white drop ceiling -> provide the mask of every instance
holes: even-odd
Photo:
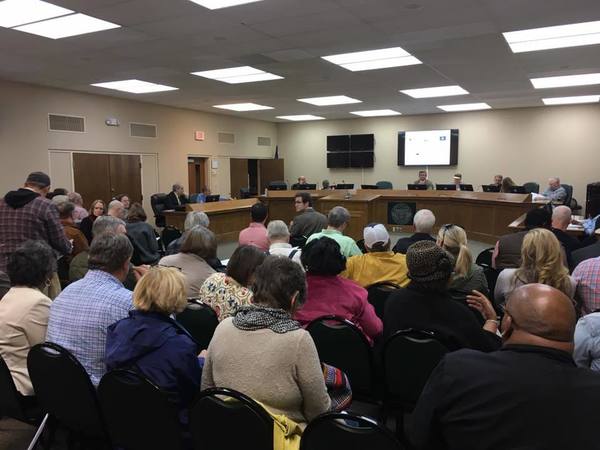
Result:
[[[312,114],[331,119],[352,118],[357,105],[352,104],[320,107],[298,102],[299,98],[344,95],[362,100],[361,110],[392,109],[404,115],[438,113],[437,105],[461,103],[488,103],[493,109],[543,106],[542,98],[600,94],[600,85],[550,89],[534,89],[529,78],[600,72],[600,45],[595,45],[513,54],[503,36],[502,32],[600,20],[600,0],[266,0],[212,11],[186,0],[49,0],[53,4],[121,25],[121,28],[55,40],[0,27],[0,78],[97,94],[263,120],[281,122],[276,116]],[[424,63],[419,65],[358,72],[352,72],[324,60],[322,56],[400,46]],[[250,66],[279,75],[285,79],[234,85],[194,76],[189,73],[240,66]],[[96,87],[90,84],[135,79],[177,87],[176,91],[135,95]],[[458,84],[468,91],[469,95],[441,98],[414,99],[398,91],[402,90]],[[271,111],[227,112],[212,107],[230,103],[253,103],[272,106]]]

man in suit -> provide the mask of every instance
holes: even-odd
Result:
[[[180,210],[184,209],[185,204],[189,203],[188,199],[184,193],[184,188],[180,183],[175,183],[172,187],[172,191],[166,196],[165,201],[165,210]]]
[[[552,226],[551,230],[563,246],[565,250],[568,264],[570,268],[573,268],[572,252],[582,247],[580,241],[566,232],[571,220],[572,210],[567,206],[561,205],[555,207],[552,214]]]
[[[297,180],[298,182],[292,185],[291,189],[294,190],[300,190],[305,189],[305,185],[307,184],[305,176],[299,176]]]
[[[490,353],[468,350],[460,350],[446,355],[433,372],[418,401],[408,436],[418,449],[494,450],[515,449],[589,449],[598,447],[596,424],[597,405],[600,401],[600,376],[586,368],[578,368],[573,361],[573,338],[576,320],[575,310],[570,299],[563,293],[547,285],[531,284],[516,289],[507,303],[501,328],[504,344],[501,350]],[[475,306],[482,307],[484,300],[476,296],[468,300]]]

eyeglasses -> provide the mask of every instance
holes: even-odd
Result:
[[[445,224],[440,228],[443,230],[442,237],[441,241],[440,246],[443,247],[445,239],[446,234],[448,230],[455,226],[454,224]]]

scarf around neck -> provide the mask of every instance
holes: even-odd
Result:
[[[276,333],[281,334],[289,332],[301,328],[300,323],[292,319],[290,314],[282,309],[272,308],[255,305],[246,305],[238,307],[233,320],[233,325],[240,330],[251,331],[268,328]]]

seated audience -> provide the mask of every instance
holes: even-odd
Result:
[[[268,251],[269,255],[281,256],[286,257],[301,265],[300,257],[301,255],[301,250],[297,247],[293,247],[289,244],[290,234],[287,225],[281,220],[274,220],[269,222],[267,229],[267,234],[270,244]]]
[[[83,218],[79,226],[81,231],[85,236],[88,241],[88,244],[91,244],[93,237],[92,231],[92,227],[94,223],[97,218],[103,216],[106,212],[105,203],[101,200],[94,200],[91,204],[88,217]]]
[[[253,246],[241,246],[236,249],[229,260],[225,273],[216,273],[207,278],[197,294],[199,298],[214,309],[220,321],[232,315],[239,306],[251,304],[253,294],[250,288],[254,280],[255,271],[264,261],[267,255]]]
[[[299,266],[288,259],[269,256],[257,270],[253,288],[255,295],[253,304],[240,307],[234,317],[222,321],[216,330],[209,347],[203,371],[201,388],[226,387],[242,392],[266,406],[271,413],[283,415],[300,424],[306,424],[320,414],[329,410],[331,401],[327,393],[319,357],[311,336],[291,317],[296,309],[301,307],[304,302],[306,287],[304,274]]]
[[[473,290],[488,294],[488,286],[486,278],[482,268],[473,262],[473,256],[467,245],[467,236],[465,231],[461,227],[452,224],[448,224],[441,227],[438,233],[437,244],[453,256],[455,265],[448,289],[450,296],[455,300],[466,305],[466,301],[467,295],[471,294]],[[478,319],[482,319],[477,311],[473,309]]]
[[[390,237],[384,225],[380,224],[371,224],[363,229],[364,242],[367,253],[349,258],[346,264],[346,270],[340,275],[354,281],[365,288],[374,284],[383,283],[390,283],[399,286],[406,286],[409,282],[405,255],[390,251]]]
[[[89,245],[85,236],[75,224],[73,215],[76,206],[68,200],[57,205],[60,219],[62,225],[66,236],[72,243],[72,251],[70,255],[65,255],[64,258],[68,265],[72,259],[80,253],[89,249]]]
[[[527,284],[534,283],[546,284],[561,291],[570,298],[574,298],[576,282],[569,274],[568,270],[562,262],[561,245],[551,231],[539,228],[530,231],[525,235],[521,251],[521,265],[515,269],[504,269],[499,275],[495,287],[494,298],[497,305],[503,306],[510,293],[517,287]]]
[[[327,228],[319,232],[313,234],[308,238],[307,243],[322,237],[327,237],[337,242],[340,246],[341,254],[347,257],[358,255],[362,255],[361,251],[354,240],[350,237],[343,234],[349,223],[351,217],[349,211],[345,208],[341,206],[336,206],[329,211],[327,219],[328,221]]]
[[[4,296],[10,289],[10,280],[8,276],[8,275],[3,272],[0,272],[0,301]]]
[[[120,234],[103,233],[95,237],[89,251],[89,269],[84,278],[67,286],[51,304],[46,340],[62,346],[72,353],[87,371],[93,384],[97,385],[106,371],[105,356],[106,333],[108,326],[127,316],[132,307],[132,292],[122,285],[128,274],[133,248],[127,236]]]
[[[34,395],[32,384],[29,378],[27,367],[27,355],[31,347],[45,341],[46,332],[50,310],[51,300],[41,292],[49,281],[56,270],[56,259],[51,249],[44,241],[27,241],[13,253],[9,258],[7,269],[12,285],[9,291],[0,301],[0,354],[8,366],[17,389],[24,396]]]
[[[434,184],[428,178],[428,174],[426,170],[420,170],[418,173],[418,179],[412,183],[418,185],[424,184],[427,186],[426,190],[434,190],[435,188]]]
[[[405,254],[409,246],[418,241],[424,240],[435,241],[435,240],[431,235],[436,220],[434,215],[430,210],[422,209],[417,211],[413,218],[413,221],[415,232],[412,236],[398,239],[398,240],[393,248],[393,252]]]
[[[214,233],[205,227],[197,226],[187,232],[185,239],[179,253],[161,258],[159,262],[160,266],[175,267],[182,271],[185,277],[186,287],[186,295],[189,297],[196,297],[205,280],[215,272],[205,260],[216,257],[217,242]]]
[[[130,197],[126,194],[119,194],[114,198],[122,203],[124,208],[124,214],[125,218],[128,214],[128,211],[131,205]]]
[[[577,286],[576,291],[578,300],[580,303],[582,316],[600,310],[600,257],[590,258],[579,263],[572,274],[572,278],[575,282]]]
[[[567,233],[567,229],[571,221],[572,210],[568,206],[560,205],[554,208],[552,216],[552,231],[562,245],[565,251],[568,264],[568,267],[573,267],[572,252],[582,247],[580,241]]]
[[[501,236],[496,243],[492,259],[492,267],[500,270],[508,268],[515,268],[520,266],[521,262],[521,248],[524,237],[528,231],[537,228],[543,228],[550,229],[551,225],[551,213],[545,208],[536,208],[527,212],[524,223],[525,230]]]
[[[600,312],[593,312],[580,318],[576,325],[574,339],[574,350],[573,357],[576,364],[580,367],[585,367],[600,373]]]
[[[501,187],[500,192],[505,193],[510,193],[513,186],[516,186],[516,184],[510,177],[506,177],[502,180],[501,185]]]
[[[153,265],[157,263],[160,257],[159,248],[154,229],[151,225],[146,222],[147,216],[141,204],[137,203],[133,203],[128,210],[126,229],[127,234],[131,241],[134,248],[134,253],[132,259],[132,263],[137,265],[144,264]]]
[[[567,193],[564,187],[561,186],[559,177],[551,177],[548,181],[548,188],[541,194],[548,199],[554,204],[564,204],[567,196]]]
[[[576,268],[580,263],[588,259],[594,258],[600,256],[600,240],[594,243],[586,246],[574,251],[572,254],[572,269]]]
[[[126,219],[126,212],[123,203],[117,200],[112,200],[108,205],[107,215],[124,220]]]
[[[129,312],[129,316],[109,326],[106,339],[106,354],[105,359],[107,370],[124,369],[134,369],[162,389],[175,394],[174,400],[183,408],[188,407],[199,390],[201,371],[197,355],[199,349],[186,330],[170,317],[184,310],[187,304],[184,277],[177,269],[157,266],[148,271],[140,280],[133,293],[133,303],[136,309]]]
[[[298,214],[294,218],[290,227],[290,233],[292,241],[295,242],[296,239],[305,242],[307,238],[311,235],[320,231],[327,226],[327,218],[321,213],[314,210],[312,206],[312,200],[311,195],[307,192],[297,192],[294,201],[295,209]]]
[[[536,284],[519,287],[509,299],[502,323],[503,349],[488,354],[466,349],[447,354],[433,372],[418,401],[408,432],[409,441],[418,449],[476,450],[484,449],[597,449],[596,413],[600,398],[600,377],[588,369],[577,368],[573,362],[573,332],[575,325],[575,314],[571,300],[559,291],[547,286]]]
[[[183,209],[182,207],[190,201],[185,194],[183,185],[179,183],[175,183],[172,187],[172,191],[166,196],[165,201],[165,210]]]
[[[166,251],[166,255],[178,253],[181,246],[185,238],[185,232],[186,232],[195,226],[200,225],[206,228],[209,228],[210,221],[206,213],[202,211],[194,211],[187,213],[186,218],[184,222],[184,232],[182,236],[175,240],[171,241],[167,247]]]
[[[73,215],[74,220],[75,224],[79,224],[83,219],[89,215],[89,213],[83,206],[83,201],[82,197],[79,193],[75,192],[70,192],[67,197],[70,202],[74,203],[75,207]]]
[[[267,236],[267,231],[265,224],[267,218],[268,212],[267,206],[260,202],[258,202],[251,206],[251,217],[252,221],[247,228],[240,231],[238,241],[239,245],[252,245],[263,251],[267,251],[269,247],[269,242]]]
[[[371,344],[383,332],[383,324],[375,312],[373,307],[367,300],[368,294],[366,290],[350,280],[340,277],[339,274],[345,269],[346,259],[340,252],[340,247],[337,242],[327,237],[312,241],[305,246],[302,253],[302,263],[306,270],[307,291],[305,304],[295,312],[294,319],[298,320],[302,326],[306,326],[313,320],[325,315],[335,315],[353,322],[364,334]]]
[[[51,192],[46,193],[46,198],[51,200],[56,204],[63,202],[68,200],[68,190],[65,188],[56,188]]]
[[[452,300],[448,288],[454,267],[454,259],[450,254],[430,241],[419,241],[409,247],[406,257],[411,282],[406,288],[398,290],[390,295],[386,303],[384,322],[384,335],[386,339],[398,331],[406,329],[426,330],[437,333],[442,341],[451,351],[461,348],[471,348],[484,351],[490,351],[499,347],[500,341],[496,334],[498,325],[495,312],[489,301],[484,298],[478,308],[486,320],[483,326],[476,320],[469,308]]]

